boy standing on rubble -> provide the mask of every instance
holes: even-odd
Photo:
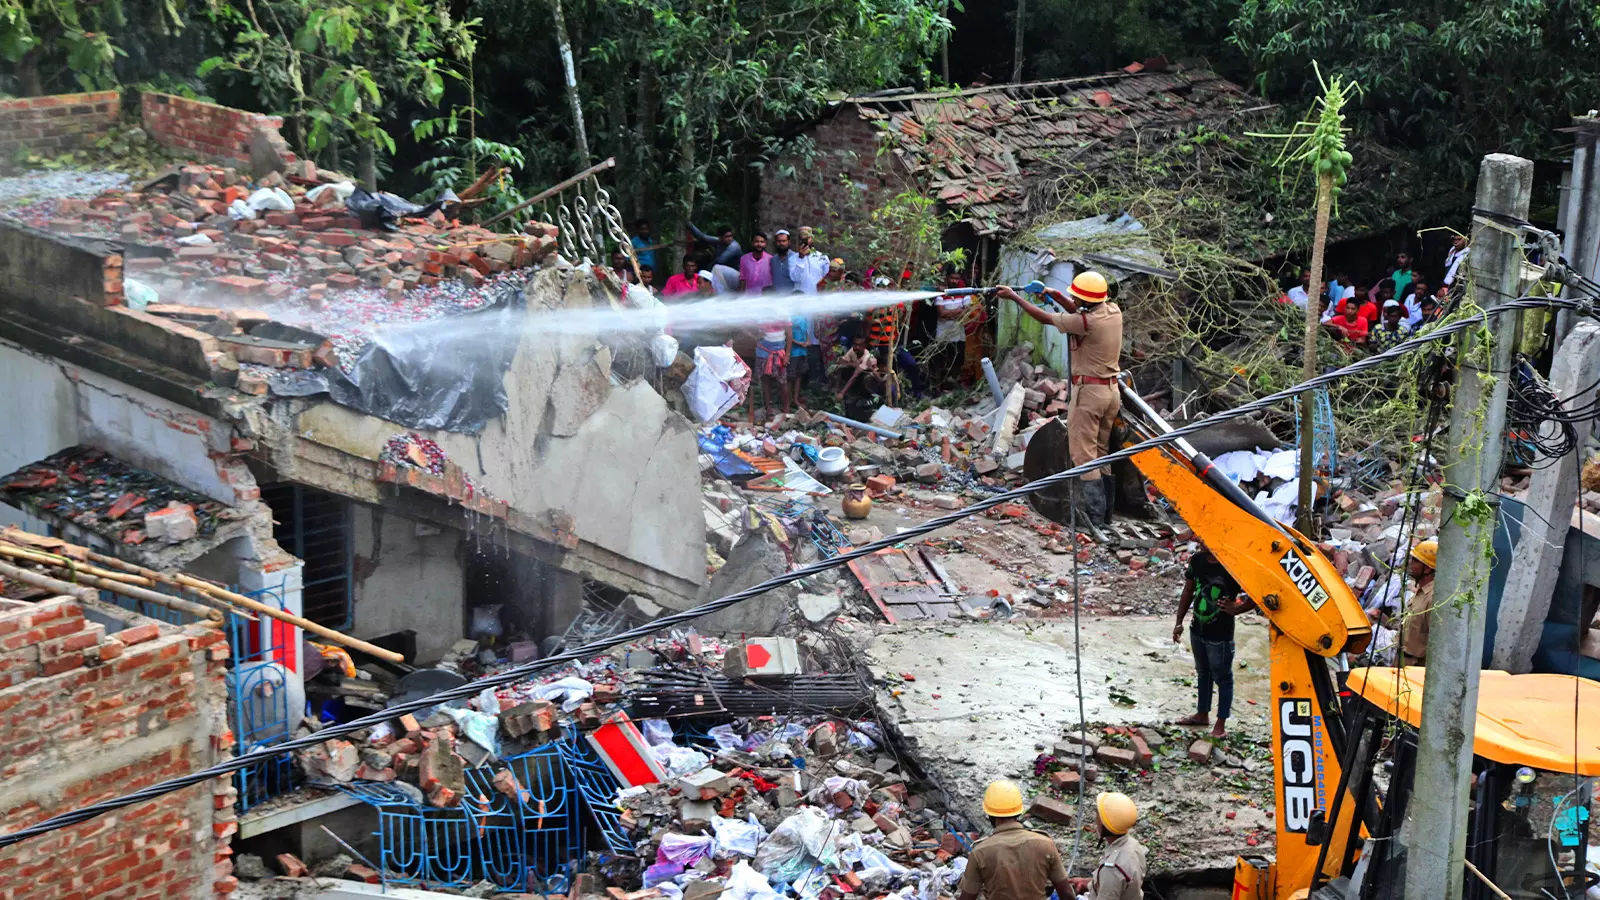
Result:
[[[1225,722],[1230,717],[1233,689],[1234,617],[1254,608],[1254,603],[1244,595],[1238,583],[1210,551],[1202,546],[1191,557],[1177,611],[1172,636],[1174,643],[1180,642],[1185,619],[1192,607],[1194,616],[1190,632],[1190,643],[1195,666],[1198,695],[1198,710],[1196,714],[1177,720],[1176,725],[1203,726],[1209,725],[1213,683],[1217,693],[1217,718],[1211,732],[1213,737],[1220,738],[1226,734]]]

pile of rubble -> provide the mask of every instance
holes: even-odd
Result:
[[[416,206],[391,195],[366,193],[341,177],[299,160],[284,173],[274,172],[255,180],[233,167],[185,164],[143,184],[115,187],[88,198],[52,196],[5,210],[7,218],[73,237],[113,239],[123,247],[121,300],[129,306],[215,335],[247,370],[241,389],[266,394],[265,380],[257,369],[330,367],[356,356],[379,326],[424,322],[485,308],[514,274],[543,263],[557,248],[557,227],[530,222],[521,234],[499,233],[450,218],[472,200]]]
[[[859,676],[804,676],[794,639],[755,637],[728,647],[690,632],[653,640],[497,690],[487,689],[468,702],[411,715],[297,753],[294,760],[308,783],[327,787],[381,785],[420,810],[487,810],[495,792],[515,803],[528,795],[510,761],[560,742],[593,754],[609,773],[607,802],[585,795],[615,834],[606,838],[611,850],[577,860],[569,882],[559,872],[539,872],[541,889],[573,898],[774,900],[788,888],[801,897],[833,899],[951,895],[974,837],[969,822],[942,811],[944,796],[909,768],[871,713],[871,686],[860,684],[869,718],[819,714],[784,699],[784,689],[812,678],[845,685]],[[670,720],[629,715],[662,698],[646,686],[675,678],[745,689],[747,697],[777,697],[763,715],[733,714],[736,696],[715,697],[701,715]],[[465,644],[445,662],[464,673],[494,672],[511,661]],[[415,873],[379,871],[341,857],[336,868],[319,873],[375,881],[412,881]],[[292,856],[275,860],[281,874],[303,878],[307,867]],[[264,878],[271,873],[254,859],[239,871]],[[466,891],[475,896],[509,885],[487,881]]]

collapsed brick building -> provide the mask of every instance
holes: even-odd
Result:
[[[1238,86],[1204,69],[1176,66],[1159,57],[1105,75],[1041,82],[990,85],[947,91],[890,90],[838,100],[805,132],[817,149],[809,159],[789,158],[763,168],[760,220],[769,228],[814,224],[847,231],[868,224],[872,212],[906,189],[933,196],[957,221],[944,236],[947,246],[988,247],[1030,226],[1035,215],[1052,212],[1030,204],[1030,188],[1072,165],[1084,166],[1123,147],[1170,140],[1200,125],[1217,126],[1266,107]]]
[[[0,211],[0,411],[8,436],[1,446],[0,520],[157,570],[183,569],[325,627],[367,639],[426,665],[484,626],[549,646],[588,608],[614,609],[631,593],[681,608],[699,595],[706,566],[693,428],[595,336],[525,334],[521,318],[551,310],[611,303],[602,275],[556,257],[554,232],[501,235],[426,211],[368,222],[346,207],[347,185],[293,156],[272,117],[149,92],[134,105],[113,92],[0,102],[0,147],[58,153],[130,127],[119,109],[142,113],[142,135],[175,156],[176,165],[156,178],[76,197],[53,197]],[[0,643],[39,667],[5,691],[21,691],[7,716],[76,698],[85,735],[127,712],[134,695],[74,681],[122,672],[119,662],[69,671],[24,628]],[[136,735],[148,764],[15,812],[31,819],[209,763],[219,752],[255,746],[214,716],[192,730],[208,738],[179,755]],[[140,839],[206,867],[99,896],[208,896],[229,886],[207,847],[182,836],[205,830],[196,814]],[[263,617],[232,632],[235,668],[243,652],[295,679],[304,657],[299,628]],[[221,672],[198,668],[222,633],[196,637],[180,616],[161,626],[162,648],[192,641],[194,693]],[[126,815],[48,841],[52,853],[121,844]],[[8,770],[77,753],[12,729]],[[38,844],[0,853],[0,868],[35,865]],[[173,703],[221,711],[171,690]],[[0,610],[24,623],[41,608]],[[242,213],[263,191],[279,198]],[[607,477],[588,477],[599,459]]]

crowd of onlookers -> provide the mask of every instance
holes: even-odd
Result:
[[[899,404],[905,391],[920,397],[975,383],[992,337],[987,326],[993,312],[980,295],[963,295],[909,303],[897,302],[841,316],[801,312],[798,304],[782,304],[772,320],[732,332],[674,333],[682,350],[692,356],[695,345],[731,343],[752,369],[748,411],[752,420],[803,405],[841,407],[848,416],[865,417],[880,403]],[[619,249],[609,263],[629,290],[643,289],[664,305],[740,296],[792,297],[838,291],[879,290],[943,290],[968,287],[964,274],[948,264],[920,274],[880,258],[857,270],[820,248],[818,234],[809,227],[752,233],[744,244],[728,226],[709,234],[691,223],[682,243],[656,240],[648,220],[639,220],[631,237],[633,259]],[[1344,348],[1381,352],[1401,343],[1446,314],[1453,288],[1465,281],[1463,266],[1470,254],[1467,238],[1458,235],[1437,273],[1419,271],[1411,254],[1400,251],[1378,279],[1353,278],[1348,269],[1334,267],[1314,301],[1309,294],[1309,269],[1278,300],[1302,310],[1315,301],[1324,331]],[[679,270],[660,282],[662,254],[683,249]]]
[[[878,403],[898,404],[905,389],[919,396],[973,382],[987,314],[981,297],[942,297],[923,303],[896,302],[850,314],[824,315],[788,309],[789,314],[736,334],[674,333],[683,351],[692,354],[694,344],[731,342],[753,369],[748,412],[753,419],[779,412],[790,413],[798,404],[840,406],[847,415],[868,416]],[[712,235],[690,223],[680,269],[657,288],[658,255],[680,246],[655,240],[649,221],[639,220],[631,237],[633,260],[620,250],[612,254],[611,266],[631,290],[642,287],[667,305],[720,297],[749,296],[787,297],[841,291],[890,290],[939,290],[968,286],[964,275],[948,264],[920,275],[879,258],[860,270],[847,269],[844,258],[823,252],[811,227],[751,233],[747,249],[727,226]]]
[[[1370,282],[1353,279],[1346,269],[1336,269],[1317,299],[1321,323],[1334,339],[1349,348],[1366,347],[1378,353],[1398,345],[1443,316],[1450,300],[1452,289],[1465,278],[1462,269],[1470,252],[1466,236],[1455,236],[1437,281],[1416,270],[1414,258],[1408,252],[1400,252],[1382,277]],[[1311,301],[1309,295],[1310,271],[1302,272],[1300,284],[1290,288],[1280,300],[1304,310]]]

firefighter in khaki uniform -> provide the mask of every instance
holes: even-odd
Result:
[[[1101,274],[1086,270],[1075,277],[1067,293],[1045,287],[1042,292],[1056,300],[1067,312],[1051,313],[1033,304],[1011,288],[1000,288],[999,295],[1011,299],[1029,316],[1070,336],[1071,393],[1066,424],[1072,463],[1078,466],[1107,453],[1111,432],[1122,407],[1117,380],[1120,370],[1123,323],[1120,307],[1108,300],[1108,284]],[[1100,469],[1083,475],[1080,481],[1083,500],[1091,522],[1109,522],[1110,501]]]
[[[1071,900],[1075,895],[1054,840],[1047,835],[1024,828],[1020,820],[1025,808],[1020,787],[1013,781],[995,781],[988,785],[983,798],[983,808],[994,828],[992,835],[978,842],[968,857],[966,870],[959,884],[958,900],[977,900],[981,892],[985,900],[1045,900],[1053,887],[1061,900]]]

